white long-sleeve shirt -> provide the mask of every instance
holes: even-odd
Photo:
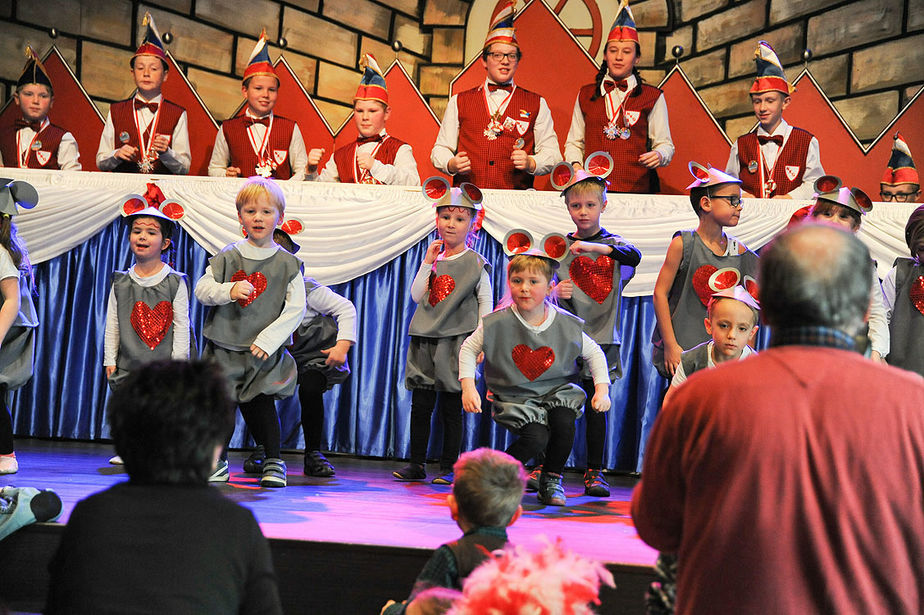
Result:
[[[535,153],[530,154],[537,166],[532,175],[541,175],[548,174],[554,165],[562,160],[561,154],[550,110],[545,99],[540,97],[539,108],[534,126]],[[431,152],[431,163],[438,169],[449,175],[448,163],[457,153],[459,136],[458,95],[453,95],[447,105],[439,132]],[[498,89],[488,94],[491,103],[496,106],[501,105],[510,92]],[[490,81],[486,79],[483,86],[487,92]],[[484,127],[478,127],[479,133]]]
[[[289,181],[300,181],[305,179],[308,157],[304,141],[297,122],[294,127],[288,150],[288,158],[292,173]],[[220,128],[217,133],[208,169],[208,175],[214,177],[225,177],[227,169],[231,162],[230,150],[223,132]],[[258,144],[262,143],[268,127],[260,123],[254,123],[247,128],[251,135],[252,141]],[[249,107],[245,112],[246,116],[255,119],[263,119],[251,113]],[[274,113],[270,113],[267,117],[272,117]]]
[[[77,142],[70,132],[65,132],[60,141],[57,152],[57,160],[60,170],[83,170],[79,160],[79,154]],[[0,166],[7,166],[25,168],[23,160],[27,158],[37,134],[31,127],[26,126],[16,131],[19,159],[15,161],[4,161],[0,152]],[[49,121],[46,116],[40,128],[40,132],[48,125]]]
[[[479,323],[477,328],[462,344],[459,355],[459,379],[474,378],[478,354],[482,353],[484,342],[484,334],[483,323]],[[589,367],[595,384],[603,384],[610,385],[609,374],[605,356],[599,346],[587,334],[582,332],[582,344],[581,357]],[[529,325],[519,314],[514,304],[512,310],[517,319],[528,329],[536,333],[540,333],[551,326],[557,314],[555,310],[546,308],[546,319],[539,325]]]
[[[886,357],[890,350],[890,336],[886,306],[884,302],[883,290],[874,267],[870,294],[869,331],[868,335],[870,340],[871,350],[878,352],[882,358]],[[893,297],[894,295],[894,278],[893,280]]]
[[[173,343],[171,358],[175,360],[188,360],[190,340],[189,333],[189,300],[187,288],[185,283],[180,283],[172,303],[173,307]],[[107,306],[107,310],[104,340],[104,366],[115,366],[119,349],[120,323],[118,315],[118,302],[115,293],[111,287]],[[169,265],[164,264],[160,271],[152,276],[141,277],[136,273],[134,264],[127,272],[133,282],[142,287],[151,287],[158,284],[174,271]]]
[[[479,314],[479,319],[493,310],[493,293],[490,278],[486,270],[482,267],[481,276],[476,289]],[[434,265],[422,262],[414,279],[411,286],[411,296],[415,303],[419,303],[425,299],[429,293],[430,274]],[[452,256],[444,257],[441,253],[436,260],[455,260],[470,250],[467,248],[461,252]]]
[[[652,150],[661,154],[660,166],[667,166],[672,159],[675,150],[670,133],[668,113],[666,103],[662,93],[656,101],[648,117],[648,136]],[[570,127],[565,146],[565,160],[572,163],[579,163],[583,165],[586,156],[593,152],[585,152],[585,142],[586,126],[578,95],[575,100]],[[625,92],[614,89],[617,108],[622,103],[623,99],[635,88],[638,82],[634,74],[627,77],[627,88]],[[616,81],[607,74],[600,86],[601,97],[607,95],[603,83]]]
[[[421,183],[416,161],[413,154],[411,145],[404,143],[397,149],[393,164],[386,164],[378,160],[374,160],[369,172],[373,178],[384,184],[393,185],[404,185],[419,186]],[[308,173],[305,178],[310,181],[333,182],[340,182],[339,172],[333,154],[319,173]],[[379,143],[375,142],[368,142],[358,146],[356,152],[372,155]],[[381,134],[386,135],[384,129]]]
[[[284,306],[278,317],[259,333],[252,343],[268,354],[272,354],[285,343],[303,320],[306,310],[306,298],[304,280],[298,274],[287,284]],[[224,305],[232,302],[230,294],[235,282],[218,283],[215,279],[211,267],[208,266],[203,276],[197,281],[194,292],[197,299],[204,305]],[[271,247],[261,248],[252,245],[245,239],[232,245],[246,258],[253,260],[264,260],[272,256],[280,247],[275,244]],[[230,347],[231,350],[242,350],[243,348]]]
[[[159,154],[159,159],[173,174],[182,175],[189,173],[191,161],[191,153],[188,134],[188,125],[187,114],[184,110],[176,124],[167,150]],[[123,145],[117,142],[110,112],[107,116],[96,157],[97,168],[102,171],[111,171],[124,161],[115,157],[115,153]],[[147,106],[136,111],[140,129],[143,134],[154,118],[155,114]],[[159,95],[148,101],[137,95],[134,97],[142,102],[162,104],[163,96]]]
[[[813,136],[808,147],[802,184],[787,194],[794,199],[811,199],[814,191],[813,185],[815,181],[824,174],[820,159],[820,151],[818,139]],[[768,169],[773,169],[779,152],[786,144],[793,129],[784,119],[771,134],[758,125],[757,136],[783,136],[784,140],[782,147],[771,141],[759,146],[761,153]],[[725,172],[735,177],[740,177],[740,165],[738,159],[738,143],[737,138],[731,148]]]
[[[352,302],[336,293],[326,286],[320,286],[307,294],[307,309],[302,324],[306,324],[314,318],[320,315],[329,315],[333,317],[338,327],[337,341],[344,340],[355,343],[358,337],[356,309]]]

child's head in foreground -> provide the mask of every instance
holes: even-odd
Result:
[[[716,168],[691,161],[688,166],[694,180],[687,188],[690,192],[690,200],[693,210],[700,219],[710,218],[723,227],[737,225],[742,209],[740,186],[741,181]]]
[[[713,350],[716,361],[737,360],[758,330],[759,314],[759,304],[742,286],[738,285],[713,294],[707,306],[707,316],[705,320],[706,331],[712,336],[714,346]]]
[[[278,183],[271,178],[257,176],[249,178],[237,194],[235,201],[236,207],[239,214],[244,206],[248,204],[265,202],[277,210],[280,221],[284,218],[285,210],[285,197]]]
[[[521,463],[505,453],[490,448],[480,448],[462,454],[453,466],[454,476],[452,492],[448,497],[453,516],[460,525],[464,522],[474,527],[505,527],[512,524],[521,512],[521,502],[525,488],[526,476]]]
[[[577,172],[573,181],[561,191],[569,214],[576,227],[578,237],[589,237],[600,231],[600,218],[607,205],[606,188],[608,184],[605,179],[581,170]]]

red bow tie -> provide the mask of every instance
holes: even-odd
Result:
[[[604,88],[607,93],[611,91],[615,88],[617,88],[624,93],[628,88],[628,84],[627,80],[622,80],[618,82],[608,81],[604,81]]]
[[[381,142],[383,139],[382,135],[372,135],[374,136],[364,137],[361,136],[357,138],[357,144],[360,145],[373,142]]]
[[[254,118],[247,116],[245,118],[245,123],[248,127],[254,124],[261,124],[269,128],[270,121],[269,117],[258,118]]]
[[[28,121],[24,119],[17,119],[14,124],[19,128],[23,128],[27,127],[31,128],[34,132],[38,133],[40,132],[43,121]]]
[[[758,141],[761,146],[769,142],[775,143],[778,147],[782,147],[783,142],[784,138],[782,135],[769,136],[765,135],[758,135]]]
[[[159,107],[159,104],[155,102],[145,102],[140,100],[136,98],[134,101],[134,109],[139,110],[144,108],[148,108],[151,112],[156,114]]]
[[[513,85],[509,83],[507,84],[493,84],[489,83],[488,86],[489,93],[497,90],[512,91]]]

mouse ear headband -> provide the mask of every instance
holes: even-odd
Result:
[[[280,243],[280,239],[290,245],[280,244],[288,251],[295,255],[302,247],[293,240],[292,236],[300,233],[305,229],[303,224],[298,218],[290,218],[286,220],[274,230],[274,239],[276,243]],[[291,246],[291,251],[289,248]]]
[[[468,182],[463,182],[460,186],[453,188],[443,176],[432,176],[422,183],[422,192],[425,197],[433,202],[433,208],[446,206],[465,207],[478,211],[482,210],[483,193],[475,184]]]
[[[37,205],[38,201],[38,194],[35,188],[30,184],[24,181],[14,180],[4,178],[0,178],[0,214],[12,217],[18,213],[17,206],[26,209],[31,209]]]
[[[605,179],[611,172],[614,166],[613,156],[604,151],[596,151],[586,157],[582,170],[575,170],[573,165],[568,162],[561,162],[554,166],[550,174],[550,184],[564,195],[573,185],[587,180],[591,180],[600,183],[606,191],[610,183]]]
[[[695,180],[685,188],[687,190],[702,187],[710,187],[728,183],[741,184],[741,180],[724,172],[710,165],[705,166],[695,161],[690,161],[688,164],[689,171]]]
[[[858,212],[862,215],[872,210],[872,202],[869,196],[859,188],[851,188],[843,186],[840,178],[832,175],[826,175],[817,179],[813,185],[815,192],[813,198],[832,202]]]
[[[524,229],[512,229],[505,235],[502,245],[505,254],[509,257],[520,255],[527,255],[540,257],[551,261],[553,267],[557,268],[559,264],[566,256],[568,252],[568,245],[566,237],[559,233],[550,233],[544,236],[537,245],[532,234]]]
[[[144,195],[131,194],[126,197],[121,207],[121,215],[126,219],[136,216],[147,216],[165,219],[173,223],[185,216],[185,209],[179,202],[167,199],[159,187],[154,183],[148,183],[146,191]]]

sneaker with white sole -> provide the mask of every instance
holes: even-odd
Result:
[[[262,475],[260,481],[261,487],[274,488],[279,488],[286,487],[287,483],[286,466],[285,462],[279,458],[266,458],[263,463]]]
[[[9,453],[11,454],[0,455],[0,475],[13,474],[18,472],[18,462],[14,453]]]
[[[124,463],[122,459],[119,455],[115,455],[108,460],[108,463],[112,465],[124,465]]]
[[[230,468],[228,460],[223,460],[219,459],[216,468],[212,474],[208,479],[208,483],[225,483],[229,481],[230,477]]]

